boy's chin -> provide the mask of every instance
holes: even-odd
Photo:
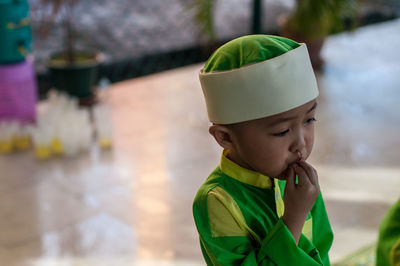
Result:
[[[274,178],[281,180],[287,180],[288,176],[290,172],[290,166],[292,165],[288,165],[288,167],[277,176]]]
[[[286,180],[287,178],[287,176],[289,172],[289,168],[288,168],[282,172],[277,176],[274,178],[281,180]]]

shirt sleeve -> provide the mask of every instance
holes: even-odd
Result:
[[[236,202],[223,189],[219,188],[211,191],[204,196],[203,201],[199,197],[195,202],[193,208],[196,225],[200,236],[200,241],[204,257],[208,265],[305,265],[309,266],[318,265],[323,265],[319,256],[318,250],[302,235],[297,246],[292,235],[284,223],[280,218],[264,239],[260,239],[247,225]]]

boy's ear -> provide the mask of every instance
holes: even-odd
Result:
[[[209,133],[213,136],[220,146],[226,149],[232,150],[232,149],[234,145],[232,141],[233,137],[233,133],[231,129],[223,125],[211,125],[209,129]]]

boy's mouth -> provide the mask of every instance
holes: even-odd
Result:
[[[305,161],[306,160],[302,157],[299,157],[293,161],[292,162],[288,164],[288,168],[289,167],[294,164],[297,163]]]
[[[287,165],[287,167],[280,175],[281,177],[285,177],[286,179],[288,172],[289,174],[289,170],[290,166],[296,163],[302,162],[306,160],[305,159],[303,156],[299,156],[299,157]]]
[[[304,158],[303,156],[303,153],[302,152],[298,152],[297,155],[297,159],[293,162],[290,164],[296,163],[298,163],[306,160]]]

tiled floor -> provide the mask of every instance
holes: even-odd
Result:
[[[5,266],[24,265],[45,266],[78,265],[204,265],[191,212],[191,206],[196,190],[219,161],[221,151],[207,132],[208,122],[197,74],[201,64],[116,84],[102,96],[112,106],[114,126],[114,148],[110,151],[102,151],[94,144],[90,152],[73,159],[57,158],[46,161],[36,161],[31,152],[0,157],[0,264]],[[319,172],[320,182],[335,235],[331,256],[333,261],[376,240],[378,224],[389,206],[400,196],[400,109],[399,100],[400,46],[400,20],[359,29],[354,33],[334,36],[328,39],[323,52],[326,62],[325,72],[317,75],[320,91],[316,143],[313,153],[309,160]]]

